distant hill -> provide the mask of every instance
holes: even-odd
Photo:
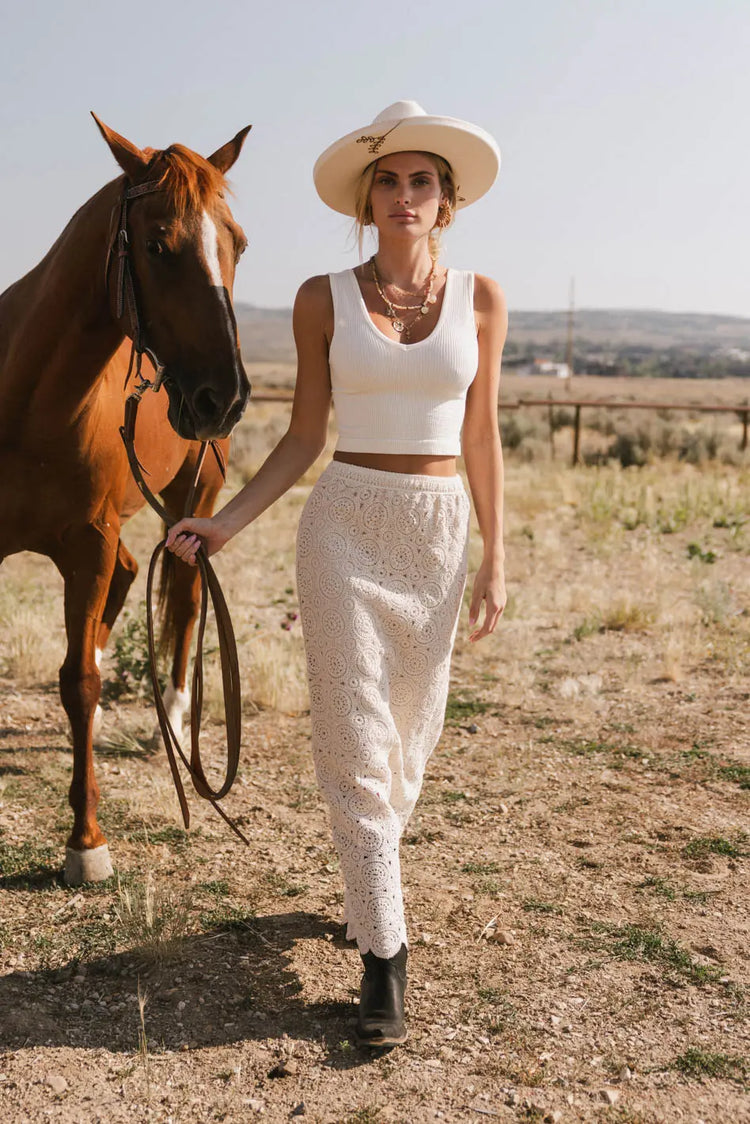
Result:
[[[581,310],[575,313],[575,347],[577,353],[594,351],[618,353],[635,349],[659,352],[674,350],[709,355],[730,347],[750,352],[750,319],[709,314],[673,313],[645,310]],[[244,360],[248,362],[295,362],[290,309],[271,310],[240,303],[235,306]],[[567,328],[567,311],[514,311],[510,312],[509,353],[538,348],[545,353],[564,350]]]
[[[750,351],[750,319],[721,315],[690,313],[675,313],[647,310],[581,310],[574,313],[574,339],[577,346],[587,345],[601,349],[644,348],[655,350],[677,349],[709,354],[721,349],[732,348]],[[510,317],[509,339],[521,346],[531,341],[542,345],[566,339],[568,313],[564,312],[511,311]]]
[[[292,331],[291,309],[270,310],[258,308],[248,304],[236,303],[234,307],[240,339],[243,358],[246,362],[294,362],[296,357]]]

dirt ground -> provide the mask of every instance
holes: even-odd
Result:
[[[409,1040],[403,1048],[375,1057],[352,1043],[360,960],[340,931],[341,883],[311,764],[292,564],[293,529],[309,485],[296,489],[216,561],[235,620],[245,680],[242,770],[226,806],[251,840],[245,849],[195,797],[190,832],[182,830],[163,752],[151,743],[152,709],[137,693],[135,643],[105,656],[104,674],[111,684],[131,675],[131,692],[108,690],[97,762],[101,818],[118,874],[103,885],[72,889],[61,882],[71,760],[53,673],[62,651],[58,578],[46,563],[22,555],[2,567],[0,715],[0,1117],[3,1121],[172,1122],[306,1119],[321,1124],[522,1121],[723,1124],[750,1121],[748,809],[750,790],[750,531],[747,469],[660,464],[633,471],[514,463],[508,466],[508,612],[499,634],[481,646],[468,645],[465,612],[458,640],[446,726],[402,850],[410,941]],[[142,564],[159,531],[146,512],[127,533]],[[141,575],[121,632],[136,638]],[[220,761],[222,729],[209,720],[203,741]]]

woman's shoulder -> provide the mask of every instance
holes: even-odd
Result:
[[[332,307],[331,285],[329,275],[324,274],[310,277],[304,281],[298,290],[294,308],[299,311],[326,311]]]
[[[330,274],[321,274],[307,278],[299,287],[298,293],[308,295],[320,295],[330,291]]]
[[[491,278],[481,274],[474,273],[474,301],[475,311],[489,313],[506,313],[506,301],[504,293],[498,282]]]

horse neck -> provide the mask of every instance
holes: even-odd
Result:
[[[83,403],[99,385],[110,359],[123,340],[123,333],[113,317],[106,288],[105,269],[112,228],[112,217],[122,189],[122,178],[107,184],[77,211],[43,260],[0,298],[1,319],[10,326],[8,338],[0,340],[0,394],[1,428],[10,433],[14,414],[34,408],[35,402],[44,400],[45,410],[54,409],[59,417],[77,416]]]

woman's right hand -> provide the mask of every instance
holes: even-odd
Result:
[[[228,541],[226,533],[220,530],[214,518],[196,518],[192,517],[180,520],[169,529],[166,541],[166,548],[189,565],[194,565],[198,549],[202,546],[207,556],[217,553]]]

